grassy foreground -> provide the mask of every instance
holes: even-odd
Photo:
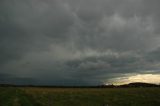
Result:
[[[160,104],[160,88],[35,88],[37,87],[33,88],[25,87],[27,88],[5,87],[0,87],[0,106],[159,106]]]

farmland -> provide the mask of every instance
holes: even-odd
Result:
[[[55,88],[35,87],[0,87],[0,106],[159,106],[160,104],[160,88]]]

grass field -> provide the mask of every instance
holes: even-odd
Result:
[[[36,88],[28,87],[24,88],[8,87],[1,87],[0,90],[0,106],[160,106],[160,88]]]

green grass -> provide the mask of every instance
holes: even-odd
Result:
[[[4,87],[0,88],[0,106],[159,106],[160,104],[160,88],[11,88],[2,88]]]

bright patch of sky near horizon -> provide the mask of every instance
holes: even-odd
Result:
[[[147,83],[160,84],[160,74],[139,74],[135,75],[130,75],[122,77],[116,78],[111,79],[110,82],[112,84],[119,85],[131,83],[136,82],[142,82]]]

